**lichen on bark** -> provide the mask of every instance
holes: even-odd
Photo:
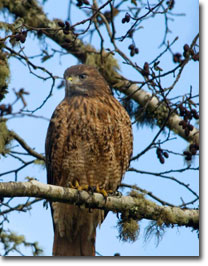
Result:
[[[8,129],[6,124],[6,120],[4,119],[0,119],[0,154],[5,155],[10,151],[9,145],[12,139],[13,139]]]
[[[10,77],[10,71],[8,62],[6,53],[4,53],[1,49],[1,45],[0,48],[0,100],[1,102],[7,92],[8,85]]]

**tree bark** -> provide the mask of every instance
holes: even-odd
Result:
[[[73,204],[88,208],[96,208],[114,212],[129,213],[127,214],[137,220],[144,219],[155,220],[160,225],[165,224],[170,225],[176,225],[190,227],[197,229],[199,228],[199,210],[195,209],[183,209],[176,207],[160,206],[153,202],[144,198],[144,194],[139,194],[135,191],[129,196],[109,196],[105,199],[102,194],[96,193],[91,194],[86,191],[79,191],[75,189],[43,184],[35,180],[32,180],[28,182],[5,182],[0,183],[0,198],[7,197],[36,197],[46,199],[50,201],[56,201]]]

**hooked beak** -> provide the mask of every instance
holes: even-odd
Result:
[[[81,86],[80,85],[80,81],[78,77],[74,76],[71,76],[66,78],[66,95],[79,94],[86,94],[86,89],[85,89]]]
[[[79,85],[80,81],[78,77],[74,76],[69,76],[71,77],[67,77],[67,79],[66,79],[69,86],[78,85]]]

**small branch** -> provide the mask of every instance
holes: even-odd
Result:
[[[184,169],[178,170],[172,170],[158,173],[156,172],[151,172],[140,170],[133,168],[129,168],[128,171],[132,171],[138,173],[148,175],[159,176],[159,177],[171,180],[183,186],[189,191],[198,199],[199,199],[199,197],[195,191],[194,191],[190,188],[190,184],[186,184],[183,182],[172,176],[165,175],[164,173],[166,173],[181,172],[185,171]],[[198,170],[198,168],[188,168],[187,166],[186,170]]]
[[[13,55],[25,61],[29,69],[30,73],[31,73],[37,77],[45,81],[46,79],[47,81],[50,77],[52,80],[52,84],[49,93],[40,106],[39,106],[34,110],[30,111],[33,113],[40,109],[47,101],[51,96],[53,91],[53,89],[55,85],[55,79],[58,77],[54,76],[53,75],[53,74],[46,69],[44,67],[35,65],[29,60],[27,56],[20,54],[20,52],[17,53],[16,51],[5,45],[4,44],[4,48],[8,50]],[[49,74],[48,75],[48,77],[43,77],[34,73],[31,69],[31,67],[36,70],[37,69],[39,69],[45,73]]]
[[[122,187],[131,188],[131,189],[140,191],[140,192],[145,194],[151,197],[155,200],[162,204],[163,206],[167,205],[168,206],[175,207],[175,205],[174,205],[163,200],[162,200],[156,196],[151,192],[141,188],[136,185],[131,185],[123,183],[119,186]]]
[[[8,209],[5,210],[0,212],[0,215],[4,215],[9,213],[13,211],[24,212],[29,211],[27,210],[31,210],[32,207],[30,206],[37,202],[41,201],[43,199],[40,199],[36,198],[36,199],[29,201],[25,202],[27,203],[22,204],[18,204],[18,205],[14,207],[10,207],[9,204],[2,203],[0,204]]]
[[[121,41],[123,41],[135,27],[138,22],[139,21],[140,21],[146,17],[151,13],[158,7],[162,5],[161,4],[165,1],[163,0],[161,1],[156,5],[152,8],[149,7],[148,10],[149,11],[140,17],[135,19],[135,21],[131,27],[126,33],[125,35],[121,37]]]
[[[73,189],[51,185],[46,185],[34,180],[27,182],[10,182],[0,183],[0,197],[26,197],[24,196],[43,198],[52,201],[56,201],[84,206],[87,208],[95,208],[118,212],[129,212],[129,215],[133,215],[133,217],[141,219],[145,218],[146,219],[159,221],[166,224],[176,224],[180,226],[184,226],[191,227],[195,229],[199,229],[199,211],[195,209],[183,209],[175,207],[159,206],[155,203],[144,198],[143,195],[137,194],[133,196],[109,196],[105,199],[102,194],[96,193],[90,194],[85,191],[80,191]]]
[[[30,165],[36,161],[34,160],[26,162],[23,164],[23,165],[18,168],[17,168],[13,170],[8,171],[1,173],[0,172],[0,176],[2,176],[13,173],[15,174],[15,181],[17,181],[17,173],[21,170],[29,165]]]
[[[170,110],[169,113],[167,117],[163,123],[163,125],[162,125],[157,133],[150,144],[141,152],[137,155],[131,158],[131,162],[132,161],[137,159],[145,153],[154,145],[156,140],[161,133],[165,127],[168,120],[170,116]]]
[[[29,154],[37,158],[37,159],[45,161],[45,157],[44,156],[40,154],[35,151],[30,147],[28,145],[18,134],[13,131],[10,131],[10,135],[26,150]]]
[[[95,10],[93,10],[94,12],[92,16],[88,18],[81,21],[82,22],[77,22],[77,23],[71,26],[71,28],[74,28],[79,25],[84,24],[89,21],[91,22],[91,20],[92,20],[96,17],[99,12],[99,11],[112,2],[112,0],[109,0],[101,6]]]

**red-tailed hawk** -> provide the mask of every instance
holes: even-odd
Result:
[[[130,118],[125,110],[119,102],[112,96],[111,91],[105,80],[101,75],[94,67],[85,65],[76,65],[65,70],[64,77],[66,81],[65,97],[61,103],[57,106],[52,116],[47,133],[46,144],[46,156],[47,178],[49,184],[67,187],[73,186],[88,187],[92,188],[97,187],[106,191],[116,191],[120,184],[121,180],[129,165],[129,161],[132,153],[132,131]],[[53,217],[54,229],[54,234],[53,255],[58,256],[95,256],[95,251],[96,226],[101,224],[104,218],[104,211],[96,209],[91,210],[80,208],[78,206],[55,202],[51,204]]]

